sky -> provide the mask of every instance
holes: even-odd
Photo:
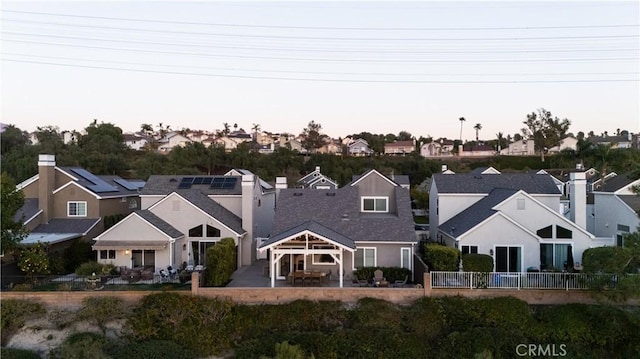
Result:
[[[519,133],[527,114],[542,108],[571,121],[570,132],[615,133],[617,129],[640,133],[640,2],[586,1],[483,2],[431,1],[399,2],[367,1],[276,2],[258,1],[231,2],[73,1],[2,1],[0,45],[0,122],[33,132],[39,126],[57,125],[60,130],[82,130],[94,119],[121,127],[125,132],[139,130],[142,123],[170,125],[172,129],[188,128],[215,131],[227,123],[249,131],[256,124],[270,133],[300,133],[311,120],[321,124],[323,132],[335,138],[366,131],[374,134],[407,131],[416,136],[457,139],[475,140],[474,126],[480,123],[479,139],[495,139],[498,131],[505,135]]]

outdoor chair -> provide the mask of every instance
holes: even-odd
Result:
[[[396,280],[394,283],[394,287],[400,288],[404,287],[407,283],[408,279],[408,275],[406,276],[405,276],[404,280]]]
[[[374,271],[374,277],[373,279],[374,283],[378,283],[386,281],[386,279],[384,278],[382,270],[378,269]]]
[[[168,281],[170,276],[168,272],[164,269],[162,269],[159,271],[160,277],[161,275],[161,280],[164,282]]]

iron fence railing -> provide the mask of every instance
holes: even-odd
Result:
[[[10,290],[31,291],[64,291],[87,290],[138,290],[162,286],[165,285],[178,288],[192,278],[181,278],[177,275],[173,276],[163,276],[155,274],[142,277],[130,278],[117,275],[85,276],[78,276],[74,274],[66,275],[40,275],[31,277],[23,276],[2,276],[2,291]]]

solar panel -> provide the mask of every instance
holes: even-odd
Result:
[[[204,181],[204,177],[196,177],[193,182],[194,186],[195,185],[203,184]]]
[[[223,189],[230,189],[234,188],[237,181],[237,178],[226,178],[225,181],[222,186]]]
[[[217,189],[222,188],[225,178],[221,177],[215,177],[217,178],[213,178],[212,181],[210,188],[215,189]]]
[[[179,184],[178,189],[190,189],[192,184],[190,183],[183,182]]]
[[[183,179],[182,177],[181,183],[193,183],[194,179],[193,177],[184,177]]]
[[[212,183],[213,178],[211,177],[205,177],[203,183],[204,184],[208,185]]]
[[[235,177],[217,177],[212,180],[211,187],[209,188],[216,189],[232,189],[236,186],[237,178]]]
[[[133,191],[138,190],[138,186],[123,179],[114,179],[115,182],[120,185],[129,190]]]
[[[86,187],[93,191],[97,193],[110,192],[117,192],[118,190],[117,188],[111,185],[102,179],[96,176],[84,169],[80,168],[72,168],[71,171],[86,180],[94,184],[91,185],[86,185]]]

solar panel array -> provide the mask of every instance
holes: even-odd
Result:
[[[136,184],[131,183],[124,179],[114,179],[115,182],[128,190],[133,191],[134,191],[138,190],[138,186],[134,185]]]
[[[209,185],[211,189],[232,189],[236,186],[237,178],[233,177],[183,177],[177,189],[190,189],[194,185]]]
[[[112,192],[116,192],[119,190],[115,186],[111,185],[102,179],[96,176],[84,169],[80,168],[72,168],[71,170],[77,175],[90,182],[94,184],[85,186],[96,193]]]

